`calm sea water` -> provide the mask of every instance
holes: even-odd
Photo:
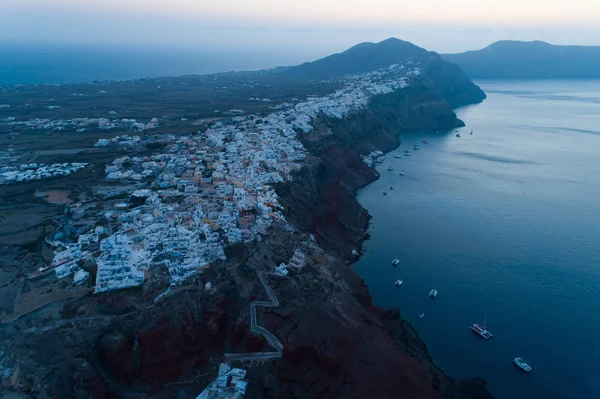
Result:
[[[360,191],[357,197],[372,215],[371,238],[365,245],[366,252],[355,267],[369,287],[375,304],[400,308],[401,315],[416,327],[437,363],[453,376],[463,378],[484,377],[497,398],[600,398],[600,182],[600,81],[523,81],[493,82],[479,82],[489,98],[481,104],[460,109],[457,114],[467,125],[456,138],[454,132],[443,134],[427,133],[404,136],[404,144],[387,158],[379,168],[381,179]],[[482,323],[487,313],[488,328],[495,336],[489,341],[481,340],[468,330],[469,324]],[[530,375],[523,374],[510,363],[515,356],[525,357],[534,369]],[[418,142],[421,148],[409,157],[393,158]],[[431,300],[427,294],[432,287],[440,290],[437,299]],[[391,267],[392,258],[403,260],[398,268]],[[404,279],[404,287],[395,288],[394,280]]]
[[[201,74],[223,72],[235,70],[249,70],[269,68],[279,65],[290,65],[304,61],[305,55],[271,49],[225,49],[203,48],[174,48],[107,46],[43,45],[30,45],[0,43],[0,86],[39,84],[61,84],[86,81],[123,80],[147,77],[174,76],[190,74]]]

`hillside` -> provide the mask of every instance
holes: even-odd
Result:
[[[440,55],[432,51],[428,51],[413,44],[396,38],[390,38],[377,43],[365,42],[352,47],[344,52],[332,55],[312,62],[308,62],[282,71],[280,75],[286,77],[304,80],[319,80],[335,78],[348,74],[360,74],[388,67],[394,64],[403,64],[407,62],[418,64],[422,72],[423,83],[428,89],[432,89],[453,107],[479,102],[485,99],[485,94],[477,86],[473,84],[463,71],[456,65],[443,59]]]
[[[445,54],[444,58],[459,65],[471,78],[486,78],[493,79],[516,78],[600,78],[600,46],[572,46],[554,45],[539,41],[528,42],[514,41],[498,41],[481,50],[455,54]]]

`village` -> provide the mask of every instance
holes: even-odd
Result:
[[[231,115],[217,118],[195,134],[122,135],[110,138],[96,138],[96,147],[130,147],[143,148],[145,143],[152,143],[153,152],[142,154],[138,151],[114,159],[105,166],[103,185],[109,188],[105,199],[93,199],[96,205],[72,203],[65,206],[65,215],[57,220],[58,228],[45,238],[53,250],[53,260],[33,274],[54,274],[58,280],[70,282],[72,286],[92,287],[95,295],[144,285],[158,266],[168,269],[169,286],[153,300],[155,304],[173,288],[225,260],[228,247],[262,241],[273,223],[286,221],[274,185],[292,180],[308,155],[300,139],[312,131],[316,118],[339,119],[365,107],[373,96],[387,94],[407,87],[411,79],[418,77],[421,71],[410,63],[362,74],[344,76],[343,88],[325,96],[309,96],[307,100],[273,105],[267,115],[247,115],[241,108],[219,111],[220,115]],[[49,165],[31,164],[4,167],[1,176],[12,184],[32,179],[42,179],[71,174],[90,165],[83,163]],[[218,379],[198,397],[205,398],[243,397],[246,389],[245,371],[222,364]],[[74,119],[67,121],[34,121],[32,128],[51,129],[67,127],[79,130],[93,125],[101,129],[111,129],[120,124],[128,124],[133,131],[141,131],[159,126],[157,118],[143,124],[134,120]],[[297,246],[289,260],[272,264],[266,273],[284,277],[303,269],[307,260],[305,249]],[[371,153],[364,158],[367,164],[374,163],[381,153]],[[232,354],[234,360],[247,354]],[[271,357],[280,356],[280,352],[266,354]],[[211,290],[210,282],[206,282],[205,291]],[[256,331],[267,331],[256,324]],[[251,315],[257,311],[251,306]],[[254,101],[267,101],[256,97]]]
[[[345,87],[325,97],[310,97],[305,101],[262,117],[253,115],[232,117],[227,123],[218,121],[204,131],[192,136],[165,135],[160,137],[165,149],[163,153],[142,157],[120,157],[105,167],[108,181],[137,183],[146,187],[130,193],[129,201],[117,203],[104,214],[110,225],[118,226],[109,235],[103,228],[79,236],[77,242],[64,242],[58,245],[53,264],[58,266],[55,274],[61,279],[73,273],[76,284],[86,280],[87,276],[78,265],[92,254],[85,247],[94,241],[100,245],[95,260],[97,267],[95,293],[127,288],[143,284],[151,266],[160,264],[168,267],[172,286],[180,283],[220,260],[225,260],[225,246],[250,242],[265,234],[272,221],[285,220],[272,184],[290,181],[300,168],[307,153],[297,136],[311,132],[313,120],[320,115],[332,118],[342,118],[352,111],[364,107],[373,95],[390,93],[408,86],[408,78],[419,74],[418,68],[393,65],[386,69],[344,78]],[[140,137],[121,136],[109,141],[99,140],[96,146],[117,145],[122,141],[140,142]],[[288,265],[282,264],[272,271],[282,275],[287,274]],[[299,253],[291,263],[298,263]],[[364,159],[370,164],[371,155]]]

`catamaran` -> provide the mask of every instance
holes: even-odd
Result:
[[[482,338],[486,340],[489,340],[493,335],[486,329],[487,315],[485,316],[483,327],[479,324],[475,324],[469,327],[469,328],[473,333]]]

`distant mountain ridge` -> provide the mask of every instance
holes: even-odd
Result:
[[[577,46],[555,45],[540,41],[525,42],[521,41],[498,41],[481,50],[464,52],[464,53],[442,55],[446,60],[456,63],[465,71],[470,78],[486,78],[493,79],[516,78],[600,78],[600,46]]]

